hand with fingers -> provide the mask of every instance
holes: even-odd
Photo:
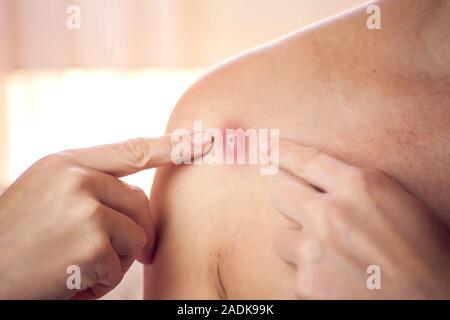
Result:
[[[435,219],[431,210],[405,190],[400,184],[381,172],[353,167],[321,152],[282,139],[280,143],[279,174],[272,183],[272,198],[274,206],[278,211],[293,222],[293,227],[281,231],[276,244],[276,250],[281,259],[296,268],[295,293],[298,298],[315,299],[367,299],[450,298],[450,237],[448,229]],[[379,277],[377,286],[370,285],[374,275]]]
[[[0,197],[0,298],[13,299],[32,299],[99,298],[114,288],[121,280],[124,274],[136,259],[144,263],[150,263],[154,238],[154,232],[148,199],[143,190],[123,183],[119,178],[142,170],[171,163],[172,142],[170,135],[159,138],[139,138],[116,144],[68,151],[48,156],[34,164]],[[79,290],[70,290],[67,285],[67,270],[70,265],[79,267],[81,277]],[[210,147],[208,142],[201,148],[194,148],[193,158],[200,156]]]

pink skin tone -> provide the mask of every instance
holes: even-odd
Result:
[[[146,169],[170,164],[172,144],[170,135],[157,138],[138,138],[116,144],[75,150],[69,150],[43,158],[27,170],[0,198],[0,250],[2,257],[0,261],[0,299],[61,299],[65,298],[88,299],[99,298],[115,288],[136,258],[143,263],[149,263],[152,257],[154,237],[154,226],[145,191],[122,182],[118,178]],[[67,288],[68,266],[78,266],[80,274],[80,284],[72,289]],[[193,156],[201,156],[203,147],[198,154],[194,152]]]
[[[247,149],[243,149],[247,146],[247,139],[243,140],[245,143],[245,147],[237,143],[237,141],[243,138],[242,133],[246,130],[243,125],[236,121],[229,120],[224,123],[224,125],[221,129],[222,133],[222,140],[223,154],[226,159],[233,159],[233,164],[237,164],[237,158],[238,152],[246,154]],[[234,132],[236,135],[234,140],[234,144],[231,135]],[[241,129],[244,131],[235,131]]]
[[[249,164],[249,149],[250,139],[245,134],[247,129],[243,125],[238,122],[234,121],[228,121],[220,128],[221,136],[221,141],[219,142],[217,141],[217,137],[215,134],[215,148],[222,148],[222,155],[221,159],[221,164],[237,166],[236,165],[244,166]],[[210,138],[207,133],[205,133],[203,139],[206,140]],[[208,134],[213,134],[212,131]]]

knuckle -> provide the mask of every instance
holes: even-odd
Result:
[[[98,273],[97,278],[101,281],[107,281],[108,285],[114,287],[122,280],[123,276],[122,268],[120,260],[118,256],[114,252],[110,250],[106,250],[104,254],[102,254],[100,261],[99,259],[100,264],[98,265],[97,272]]]
[[[143,138],[137,138],[133,139],[129,139],[119,144],[120,147],[126,156],[127,156],[131,166],[134,167],[144,167],[151,159],[151,152],[148,147]]]
[[[97,282],[102,282],[106,285],[110,287],[114,287],[119,284],[122,279],[124,274],[123,275],[121,264],[119,258],[111,252],[106,253],[108,254],[104,254],[95,269],[95,273],[94,277]]]
[[[104,206],[99,201],[88,194],[83,193],[73,198],[75,202],[73,202],[77,209],[75,213],[78,222],[84,227],[88,228],[89,231],[94,233],[98,231],[101,227],[105,219]]]
[[[92,176],[88,171],[82,168],[73,166],[73,167],[66,168],[64,173],[65,179],[65,180],[68,185],[72,190],[76,190],[89,188],[92,184],[93,177]]]
[[[40,159],[35,165],[41,169],[44,170],[54,170],[58,168],[62,168],[70,162],[68,155],[65,153],[55,153],[46,156]]]
[[[103,205],[99,202],[94,200],[88,202],[85,207],[85,217],[88,223],[96,228],[101,228],[106,218],[105,215],[106,215],[103,209]]]
[[[311,272],[305,269],[304,272],[298,273],[297,276],[295,288],[295,296],[300,299],[308,298],[311,299],[318,298],[320,291],[318,288],[318,281],[320,281],[317,276],[315,272]]]
[[[110,243],[109,237],[105,234],[101,233],[97,233],[96,235],[91,237],[89,244],[89,247],[86,253],[86,259],[89,263],[97,265],[98,264],[102,264],[108,259]]]
[[[39,160],[38,164],[45,166],[52,166],[61,162],[61,158],[60,154],[51,154],[49,155],[48,155]]]

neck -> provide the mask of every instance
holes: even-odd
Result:
[[[436,2],[436,5],[429,20],[425,22],[423,28],[418,32],[428,50],[430,61],[438,69],[444,72],[448,76],[450,73],[450,0],[443,0],[441,1],[425,1],[431,3]]]
[[[397,49],[399,42],[405,51],[405,55],[412,57],[408,68],[412,68],[421,73],[425,72],[429,76],[440,79],[445,78],[449,78],[450,70],[450,0],[381,0],[377,2],[380,4],[382,15],[385,9],[388,31],[393,34],[389,36],[393,44],[393,48]]]

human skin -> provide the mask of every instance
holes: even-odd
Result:
[[[205,127],[221,128],[230,122],[245,128],[279,128],[282,137],[303,145],[313,147],[354,166],[375,168],[385,172],[396,180],[415,197],[430,206],[429,217],[448,229],[450,225],[450,199],[448,190],[450,153],[450,71],[448,18],[450,14],[449,1],[381,1],[382,30],[368,30],[366,26],[367,15],[363,7],[305,29],[273,43],[249,52],[218,66],[189,89],[176,106],[167,131],[180,127],[191,128],[194,120],[202,120]],[[145,267],[145,298],[295,298],[294,270],[276,256],[273,245],[280,230],[286,227],[296,227],[295,223],[282,217],[272,206],[267,181],[255,166],[171,166],[158,171],[152,192],[152,209],[157,229],[157,243],[153,265]]]
[[[312,148],[307,148],[286,140],[280,140],[281,152],[277,161],[281,174],[274,176],[271,182],[273,206],[287,218],[297,223],[297,227],[282,229],[276,243],[276,250],[279,256],[297,271],[294,279],[296,296],[300,298],[315,299],[450,299],[450,234],[444,225],[430,216],[430,209],[409,193],[399,184],[387,175],[377,170],[354,167]]]
[[[100,298],[118,284],[135,259],[145,263],[150,262],[154,240],[154,230],[146,194],[141,189],[127,185],[117,178],[171,162],[172,143],[170,135],[158,138],[143,138],[133,139],[117,144],[65,151],[45,157],[26,170],[0,197],[0,299],[85,299]],[[78,266],[80,279],[79,288],[68,288],[67,282],[73,271],[69,266]],[[199,154],[194,152],[193,156],[201,156],[202,147]]]

